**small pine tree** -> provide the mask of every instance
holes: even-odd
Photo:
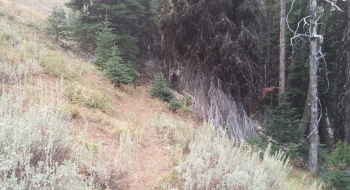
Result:
[[[156,75],[154,80],[152,82],[152,88],[150,89],[150,93],[153,97],[157,97],[164,101],[166,101],[168,102],[172,100],[173,96],[171,91],[169,87],[169,84],[166,82],[164,77],[162,73],[160,73]]]
[[[335,165],[342,169],[348,168],[350,165],[350,146],[345,142],[340,141],[336,143],[336,147],[332,153],[331,155],[331,159],[334,165]]]
[[[281,143],[294,143],[299,142],[301,138],[301,134],[298,128],[300,121],[300,115],[297,114],[296,109],[291,107],[289,103],[282,103],[282,104],[278,106],[273,109],[267,109],[267,110],[269,114],[270,118],[265,128],[266,128],[266,134],[270,136],[275,140]]]
[[[270,118],[265,126],[265,130],[266,130],[265,134],[270,137],[278,143],[272,145],[273,150],[278,150],[282,149],[287,151],[285,152],[292,158],[300,158],[304,161],[307,160],[308,151],[307,146],[307,142],[301,141],[302,135],[298,128],[300,121],[300,115],[298,115],[296,109],[291,107],[290,103],[286,101],[282,101],[282,104],[272,109],[267,109]]]
[[[116,39],[116,35],[112,33],[112,29],[108,27],[110,24],[108,21],[107,14],[105,20],[103,23],[104,27],[101,32],[100,31],[96,39],[96,43],[97,47],[95,51],[97,58],[95,62],[94,63],[98,66],[103,68],[101,69],[105,69],[105,65],[109,59],[111,50],[113,47]],[[117,56],[119,56],[119,50],[117,50]]]
[[[44,31],[45,31],[47,35],[51,35],[55,36],[56,43],[58,41],[60,37],[64,37],[67,36],[67,31],[66,14],[64,9],[60,7],[54,6],[52,10],[50,15],[49,16],[45,21]]]
[[[110,57],[106,63],[105,64],[104,74],[115,84],[118,85],[121,83],[132,83],[132,82],[138,74],[133,68],[123,63],[122,59],[120,56],[120,52],[117,46],[113,46],[111,49]]]

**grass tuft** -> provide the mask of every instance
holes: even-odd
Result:
[[[96,108],[101,110],[102,111],[106,112],[108,109],[108,105],[111,101],[106,94],[103,93],[103,92],[87,88],[87,87],[77,84],[75,85],[71,84],[66,86],[64,90],[65,94],[69,99],[71,102],[80,105],[84,105],[88,107],[89,108]]]

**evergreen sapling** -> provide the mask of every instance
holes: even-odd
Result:
[[[103,23],[104,27],[101,32],[100,31],[96,39],[96,43],[97,47],[95,51],[96,53],[97,58],[94,63],[98,66],[105,70],[106,66],[107,65],[105,65],[108,60],[110,56],[110,53],[114,44],[116,40],[116,35],[112,33],[112,29],[108,27],[110,24],[108,21],[107,15]],[[118,50],[114,53],[117,53],[119,57],[119,50]]]
[[[129,66],[123,63],[122,59],[120,56],[120,52],[117,46],[112,46],[111,51],[110,57],[108,60],[105,64],[104,74],[115,84],[118,85],[121,83],[131,83],[134,79],[137,72],[132,68]]]
[[[47,35],[51,35],[55,36],[55,39],[57,43],[60,37],[66,37],[68,32],[67,31],[66,14],[64,9],[56,6],[52,9],[50,16],[45,20],[44,32],[45,31]]]
[[[153,97],[157,97],[164,101],[168,102],[172,100],[173,96],[171,91],[169,87],[169,84],[166,82],[164,77],[162,73],[160,73],[156,75],[154,80],[152,82],[152,88],[150,89],[150,93]]]

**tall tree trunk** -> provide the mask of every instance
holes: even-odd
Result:
[[[310,70],[310,91],[311,95],[310,108],[311,112],[310,123],[310,137],[309,158],[308,165],[311,173],[316,174],[318,165],[317,162],[318,138],[318,104],[317,106],[318,99],[317,88],[318,84],[317,77],[317,72],[318,68],[317,61],[317,43],[318,39],[317,34],[317,13],[316,15],[317,0],[310,0],[310,12],[311,16],[310,21],[310,56],[309,60]]]
[[[280,5],[280,36],[279,63],[279,103],[281,103],[281,95],[285,90],[285,46],[286,46],[285,42],[286,24],[286,7],[285,0],[281,0]]]
[[[307,99],[304,108],[304,110],[301,122],[299,126],[299,130],[304,134],[305,133],[308,126],[309,126],[311,113],[310,106],[311,97],[310,84],[308,88]],[[321,26],[320,31],[320,35],[324,37],[325,35],[328,24],[330,12],[332,7],[330,3],[326,3],[324,14],[324,19]],[[317,50],[319,50],[321,48],[322,44],[317,41]]]
[[[350,86],[350,41],[350,1],[346,2],[338,1],[338,6],[348,11],[346,15],[339,14],[337,20],[341,21],[337,25],[337,29],[342,35],[338,39],[342,44],[338,47],[337,54],[338,69],[337,84],[337,122],[334,137],[335,142],[341,140],[350,143],[350,118],[349,114],[350,110],[350,96],[349,92]]]
[[[332,96],[332,87],[330,86],[335,86],[335,84],[332,84],[332,74],[329,75],[329,73],[333,73],[332,68],[332,63],[329,63],[329,65],[325,62],[323,67],[327,68],[326,72],[321,72],[321,77],[324,81],[328,81],[328,83],[319,83],[319,90],[322,91],[322,89],[327,89],[327,91],[323,91],[318,97],[322,106],[320,112],[323,113],[319,125],[319,134],[320,144],[324,144],[327,146],[331,144],[333,140],[333,136],[332,132],[334,128],[334,120],[336,119],[334,114],[335,110],[333,110],[333,105],[336,103],[332,101],[335,96]],[[329,23],[332,4],[325,2],[324,8],[323,21],[322,21],[319,34],[324,38],[328,38],[330,34],[327,31]],[[317,46],[318,51],[322,50],[322,46],[328,46],[318,43],[318,48]],[[332,59],[327,59],[330,60]],[[319,60],[322,61],[324,60]]]

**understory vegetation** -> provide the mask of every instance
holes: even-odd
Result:
[[[254,0],[238,1],[198,1],[184,0],[174,1],[123,0],[111,1],[72,0],[65,4],[69,9],[54,7],[46,19],[11,2],[0,0],[0,139],[0,189],[123,189],[134,188],[127,184],[144,161],[140,150],[151,145],[142,142],[146,139],[161,140],[163,144],[155,145],[158,151],[165,149],[170,156],[170,165],[157,183],[158,189],[350,189],[350,150],[345,137],[337,137],[338,143],[330,144],[329,136],[321,139],[318,151],[319,177],[306,172],[310,131],[299,129],[303,120],[301,104],[295,102],[306,99],[305,89],[296,89],[298,71],[302,61],[291,67],[290,92],[281,103],[273,94],[275,88],[267,89],[267,85],[273,85],[273,69],[266,71],[266,62],[275,63],[273,47],[269,48],[272,57],[265,56],[265,44],[275,42],[270,31],[266,34],[258,33],[265,25],[263,10],[270,4]],[[336,109],[329,106],[321,108],[327,116]],[[270,41],[264,42],[258,38],[266,36]],[[345,122],[347,117],[343,115],[339,119]],[[298,55],[302,59],[308,56]]]
[[[288,178],[291,167],[289,160],[282,151],[272,153],[270,144],[266,150],[259,150],[244,142],[238,142],[232,141],[224,130],[218,129],[211,125],[205,124],[197,129],[193,128],[192,124],[183,122],[165,115],[158,115],[154,117],[151,127],[164,141],[169,142],[172,146],[172,153],[173,169],[159,181],[159,186],[163,189],[303,189],[300,181],[295,184],[288,180]],[[315,181],[307,189],[322,189],[322,184]]]
[[[99,72],[94,66],[72,52],[64,52],[60,47],[53,43],[40,31],[36,27],[40,26],[41,17],[37,18],[34,12],[23,9],[14,4],[1,1],[0,6],[3,13],[0,17],[0,134],[1,140],[0,145],[0,189],[104,189],[108,188],[115,189],[120,188],[119,180],[128,173],[135,164],[133,157],[136,145],[135,138],[129,131],[129,127],[120,128],[117,134],[120,144],[116,149],[116,155],[112,160],[107,156],[105,148],[100,144],[91,140],[88,133],[89,126],[88,122],[81,128],[78,136],[73,134],[75,126],[72,119],[78,117],[89,117],[80,110],[85,107],[91,109],[99,109],[105,112],[114,110],[109,108],[110,98],[106,92],[85,88],[87,81],[82,79],[88,74]],[[23,22],[22,18],[35,18],[32,20]],[[88,85],[94,85],[94,80]],[[11,12],[15,9],[19,12]],[[27,22],[36,24],[27,24]]]

